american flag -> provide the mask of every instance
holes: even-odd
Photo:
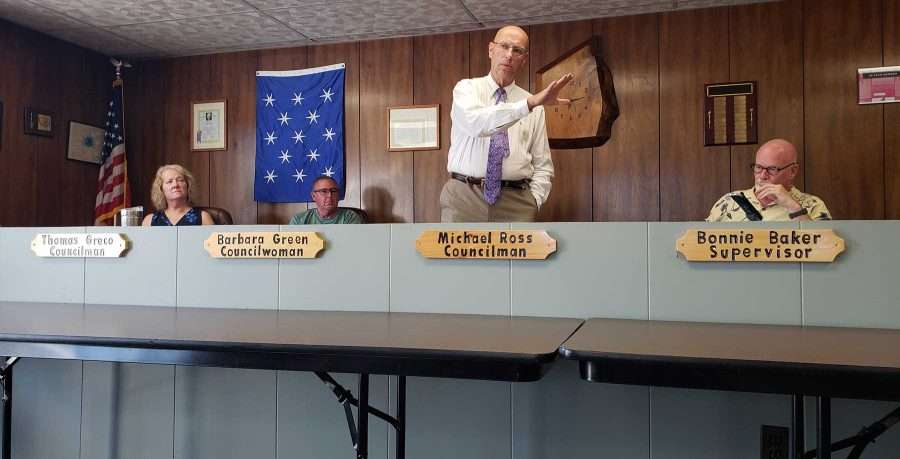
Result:
[[[322,175],[331,177],[343,191],[344,180],[344,64],[293,71],[257,71],[257,126],[254,198],[260,202],[310,202],[313,180]]]
[[[121,209],[130,206],[130,193],[127,176],[127,166],[124,141],[123,87],[121,78],[117,78],[113,83],[113,94],[108,106],[104,143],[101,155],[101,165],[98,180],[97,194],[95,204],[95,225],[111,225],[115,214]]]

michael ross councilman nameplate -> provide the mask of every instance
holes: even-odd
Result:
[[[38,233],[32,241],[31,248],[36,256],[54,258],[112,258],[121,257],[128,247],[127,242],[122,234],[114,233]]]
[[[710,229],[689,229],[676,243],[676,251],[680,253],[689,261],[714,262],[832,262],[845,248],[845,241],[830,230],[756,229]]]
[[[428,230],[423,232],[416,241],[416,248],[423,257],[430,258],[457,259],[545,259],[552,253],[556,251],[557,243],[545,231],[527,230]]]
[[[204,249],[214,258],[244,258],[267,259],[314,258],[324,247],[324,240],[315,232],[231,232],[223,233],[217,232],[211,234],[204,242]]]

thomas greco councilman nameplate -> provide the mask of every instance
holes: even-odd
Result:
[[[548,235],[545,230],[428,230],[423,232],[416,241],[416,249],[423,256],[427,258],[450,259],[545,259],[552,253],[556,251],[557,242]]]
[[[315,258],[324,247],[324,240],[315,232],[217,232],[211,234],[204,242],[204,249],[214,258],[243,258],[268,259]]]
[[[116,233],[38,233],[32,241],[31,248],[35,255],[40,257],[61,258],[114,258],[121,257],[128,247],[128,243],[122,234]]]
[[[764,229],[694,229],[686,231],[676,243],[676,250],[689,261],[714,262],[832,262],[845,248],[845,241],[830,230]]]

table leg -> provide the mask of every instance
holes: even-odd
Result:
[[[792,457],[795,459],[802,459],[805,452],[805,425],[804,396],[796,393],[793,397],[792,422],[793,440],[793,452]]]
[[[399,375],[397,383],[397,409],[396,418],[397,422],[396,433],[396,459],[405,459],[405,435],[406,399],[406,376]]]
[[[817,397],[817,434],[818,440],[817,459],[827,459],[831,457],[831,410],[830,397]]]
[[[357,459],[366,459],[368,456],[368,427],[369,405],[369,374],[360,374],[359,384],[358,417],[358,428]]]
[[[12,357],[0,359],[0,400],[3,406],[2,452],[0,452],[0,459],[11,459],[11,438],[12,416],[12,375],[13,365],[18,358],[16,357]]]

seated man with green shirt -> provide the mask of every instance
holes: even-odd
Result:
[[[831,216],[823,201],[816,196],[804,193],[793,186],[799,167],[797,151],[791,143],[783,139],[773,139],[763,145],[757,150],[755,162],[750,165],[754,174],[755,184],[753,188],[731,192],[720,198],[714,205],[706,219],[710,222],[777,221],[818,220],[831,220]]]
[[[317,207],[296,214],[290,221],[289,225],[314,224],[359,224],[364,223],[359,215],[354,210],[338,207],[340,191],[336,182],[328,176],[320,176],[314,181],[311,195]]]

